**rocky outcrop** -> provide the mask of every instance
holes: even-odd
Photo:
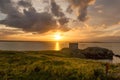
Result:
[[[83,50],[82,49],[82,54],[83,54],[87,57],[85,58],[96,59],[113,59],[113,57],[114,53],[110,50],[105,48],[95,47],[89,47]]]
[[[61,50],[64,54],[65,53],[69,54],[74,57],[82,58],[93,59],[113,59],[113,57],[114,53],[110,50],[105,48],[95,47],[88,47],[88,48],[81,50],[80,49],[74,50],[70,50],[69,48],[65,48]]]
[[[80,49],[70,50],[72,49],[67,48],[63,48],[61,51],[61,53],[68,55],[67,56],[80,58],[86,58],[84,54],[82,54]]]

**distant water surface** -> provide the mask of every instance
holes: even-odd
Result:
[[[48,50],[59,50],[65,47],[67,48],[69,45],[69,43],[67,42],[0,42],[0,50],[4,50],[17,51],[33,51]],[[106,48],[112,50],[115,54],[119,54],[120,56],[120,43],[79,43],[79,49],[83,49],[89,47],[101,47]],[[115,57],[114,58],[115,63],[116,61],[120,62],[120,59]]]
[[[69,45],[69,43],[67,42],[0,42],[0,50],[6,50],[21,51],[33,51],[48,50],[59,50],[65,47],[68,47]],[[83,49],[89,47],[101,47],[109,49],[113,51],[114,53],[119,54],[120,54],[120,43],[79,43],[79,49]]]

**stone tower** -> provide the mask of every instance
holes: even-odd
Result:
[[[78,48],[78,43],[69,43],[69,49],[73,50],[77,50]]]

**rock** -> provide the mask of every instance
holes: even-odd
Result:
[[[66,54],[72,57],[82,58],[93,59],[113,59],[113,57],[114,53],[110,50],[105,48],[95,47],[88,47],[88,48],[81,50],[80,49],[72,50],[68,48],[64,48],[60,51],[64,54]]]
[[[105,48],[95,47],[89,47],[83,50],[82,49],[82,54],[83,54],[87,57],[85,58],[94,59],[113,59],[113,57],[114,53],[110,50]]]
[[[64,48],[60,51],[64,54],[67,54],[67,56],[80,58],[85,58],[85,55],[81,53],[81,50],[80,49],[72,50],[69,48]]]

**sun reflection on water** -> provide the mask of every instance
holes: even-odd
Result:
[[[55,50],[58,50],[56,51],[60,50],[60,46],[59,42],[56,42],[55,45]]]

